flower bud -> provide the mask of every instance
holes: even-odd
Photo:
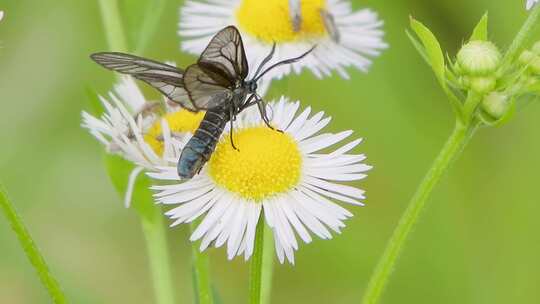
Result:
[[[503,94],[499,92],[493,92],[484,97],[481,105],[483,110],[494,120],[498,120],[504,117],[508,112],[510,108],[511,104],[510,104],[508,96]]]
[[[501,62],[501,54],[498,49],[493,43],[486,41],[477,41],[471,41],[464,45],[458,53],[457,56],[457,62],[464,73],[476,76],[484,76],[495,72],[498,68]]]
[[[536,54],[530,51],[526,50],[522,52],[518,59],[519,63],[523,65],[527,65],[533,61],[537,56]]]
[[[540,41],[539,41],[535,43],[532,48],[532,52],[536,55],[540,55]]]
[[[488,76],[490,77],[474,77],[470,79],[470,89],[476,92],[481,94],[485,94],[495,89],[496,84],[496,80],[495,77],[494,77]]]
[[[530,71],[534,74],[536,75],[540,75],[540,57],[538,56],[537,56],[530,62],[529,67]]]

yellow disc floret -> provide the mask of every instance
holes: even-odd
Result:
[[[261,40],[269,43],[276,42],[288,42],[311,37],[319,37],[327,34],[322,15],[322,12],[325,8],[325,0],[301,0],[301,23],[298,31],[294,31],[292,20],[289,11],[289,0],[243,0],[237,10],[236,15],[240,28]]]
[[[245,199],[259,202],[264,199],[289,190],[296,186],[300,179],[301,172],[302,158],[296,142],[290,135],[270,129],[266,125],[248,128],[234,132],[234,143],[239,150],[232,148],[228,133],[223,136],[209,162],[209,174],[217,184]]]
[[[168,113],[163,117],[167,122],[170,129],[171,133],[185,133],[187,132],[194,133],[199,126],[204,116],[204,112],[193,113],[186,110],[181,110],[176,112]],[[157,119],[153,125],[149,129],[144,136],[144,140],[148,143],[157,154],[161,156],[163,153],[163,140],[161,119]]]

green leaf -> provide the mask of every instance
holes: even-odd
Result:
[[[159,207],[152,202],[154,202],[151,190],[148,188],[152,185],[149,179],[143,172],[137,178],[135,183],[131,202],[133,207],[141,217],[150,220],[158,214],[154,211]],[[105,157],[105,162],[108,173],[115,188],[122,198],[125,196],[129,177],[134,168],[135,168],[132,163],[116,155],[106,154]]]
[[[424,48],[420,41],[415,37],[407,30],[406,29],[406,34],[415,48],[421,56],[426,62],[427,64],[431,65],[430,60],[428,57]]]
[[[446,89],[445,70],[445,62],[443,53],[440,44],[435,36],[428,28],[418,21],[411,17],[410,22],[411,27],[414,31],[420,40],[424,48],[425,53],[428,61],[432,68],[441,86]]]
[[[472,34],[470,38],[470,41],[476,40],[487,41],[488,39],[488,13],[486,12],[481,19],[474,29]]]

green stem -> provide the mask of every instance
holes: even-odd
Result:
[[[516,36],[512,43],[508,49],[503,62],[503,66],[510,64],[524,47],[525,44],[530,35],[537,23],[540,15],[540,5],[536,5],[532,11]]]
[[[153,205],[153,201],[149,201],[133,202],[135,208],[140,216],[147,246],[148,255],[157,304],[171,304],[175,302],[173,288],[169,255],[165,228],[162,218],[161,209]],[[105,32],[110,49],[114,51],[123,52],[127,51],[127,45],[117,0],[99,0],[100,8]],[[142,204],[138,207],[135,206],[138,203]]]
[[[476,123],[465,125],[457,122],[453,132],[435,160],[427,174],[417,190],[405,212],[402,216],[370,280],[362,302],[364,304],[372,304],[377,303],[395,265],[404,244],[417,221],[421,212],[424,208],[426,202],[435,186],[449,167],[451,163],[462,151],[476,130]]]
[[[98,0],[100,8],[104,29],[109,47],[113,51],[122,52],[126,52],[128,49],[123,27],[122,22],[121,16],[119,12],[118,1],[116,0]]]
[[[68,303],[57,281],[51,274],[45,261],[23,223],[9,199],[4,187],[0,183],[0,206],[17,237],[30,262],[34,268],[43,284],[46,288],[53,302],[57,304]]]
[[[192,242],[193,276],[193,285],[195,290],[196,302],[198,304],[213,304],[213,299],[210,279],[209,266],[209,262],[208,255],[201,252],[198,247],[197,243]],[[193,232],[195,228],[195,223],[190,224],[191,232]]]
[[[275,256],[273,235],[270,227],[265,224],[264,233],[264,237],[262,259],[261,298],[261,304],[268,304],[270,303],[272,283],[273,272],[274,256]]]
[[[265,222],[262,214],[258,221],[256,229],[255,241],[253,254],[251,258],[250,274],[250,278],[249,293],[250,293],[249,302],[251,304],[260,304],[262,299],[262,291],[263,269],[263,262],[264,242]]]
[[[154,207],[152,216],[141,216],[142,227],[146,242],[152,280],[156,298],[156,303],[163,304],[175,304],[171,272],[170,270],[168,246],[165,227],[163,221],[163,217],[160,208]]]

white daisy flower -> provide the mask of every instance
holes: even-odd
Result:
[[[3,19],[4,15],[4,11],[1,11],[0,9],[0,21]]]
[[[526,7],[527,10],[529,10],[533,8],[533,6],[540,0],[527,0]]]
[[[234,125],[234,142],[239,150],[233,148],[226,130],[207,164],[198,175],[188,181],[180,181],[174,165],[161,167],[159,172],[147,174],[161,183],[154,187],[156,200],[163,204],[179,205],[165,214],[174,220],[171,226],[191,222],[200,217],[204,218],[190,237],[191,241],[201,240],[200,248],[201,252],[213,243],[216,248],[226,243],[229,260],[243,254],[246,260],[253,254],[256,227],[262,213],[266,222],[273,231],[277,256],[282,264],[285,258],[294,264],[294,252],[299,246],[298,237],[306,243],[312,242],[312,234],[324,239],[332,238],[331,230],[338,233],[346,225],[342,222],[353,214],[333,201],[362,206],[364,191],[352,186],[349,182],[363,179],[372,167],[363,163],[366,156],[349,152],[361,142],[359,138],[336,148],[330,148],[351,136],[352,131],[317,134],[331,121],[322,111],[311,116],[311,109],[307,108],[298,115],[299,102],[291,103],[282,97],[280,101],[268,105],[268,111],[272,114],[271,124],[284,132],[273,131],[263,123],[257,109],[251,108],[240,114]],[[176,154],[171,163],[176,160],[182,147],[177,147]]]
[[[365,72],[371,64],[370,57],[378,56],[387,45],[383,40],[382,22],[374,11],[367,9],[353,11],[349,0],[270,0],[266,1],[254,0],[203,0],[199,1],[189,0],[181,10],[179,29],[182,50],[199,55],[204,49],[213,35],[226,26],[235,25],[241,32],[251,72],[252,73],[270,51],[272,44],[276,43],[275,61],[297,56],[305,52],[315,45],[317,46],[308,56],[291,65],[285,65],[271,71],[267,79],[280,78],[292,72],[299,73],[305,68],[310,69],[319,78],[330,75],[333,70],[343,77],[348,78],[346,67],[354,67]]]
[[[148,101],[142,93],[131,77],[123,77],[119,84],[114,87],[114,91],[109,93],[109,100],[99,95],[100,101],[106,110],[99,119],[86,112],[82,111],[82,127],[87,129],[95,138],[103,144],[109,153],[117,154],[136,165],[129,178],[124,202],[127,208],[130,203],[134,184],[138,175],[143,171],[152,171],[158,166],[168,165],[167,159],[174,156],[173,142],[186,140],[186,134],[192,134],[202,119],[204,112],[195,114],[171,105],[166,105],[166,114],[162,117],[151,109],[161,106],[159,102]]]

